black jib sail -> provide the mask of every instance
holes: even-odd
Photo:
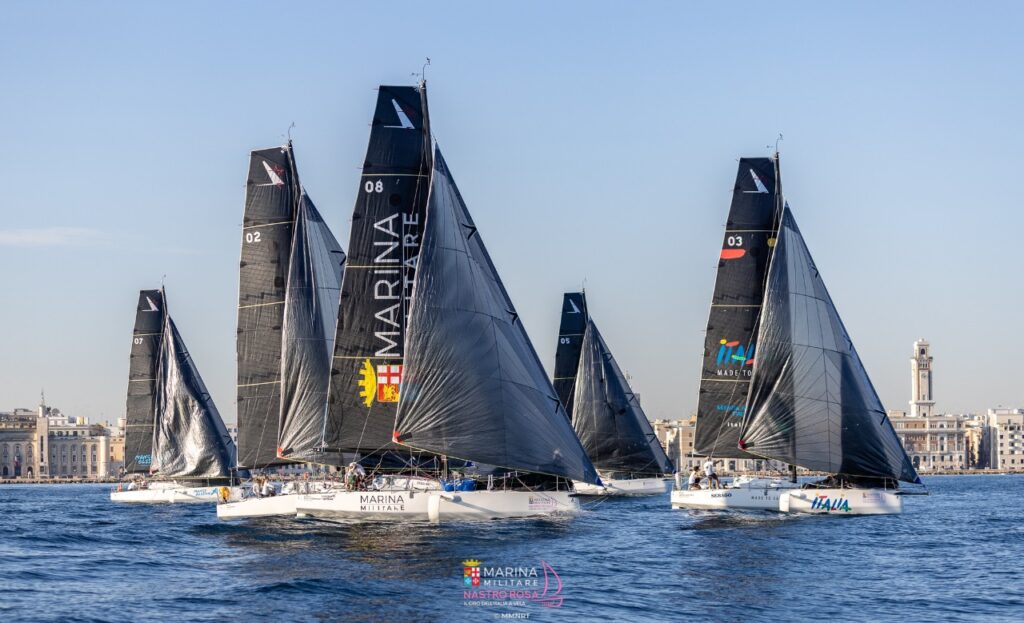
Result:
[[[495,466],[598,483],[598,476],[573,430],[489,256],[474,223],[439,151],[435,151],[431,190],[407,338],[406,371],[396,419],[395,440],[413,448]]]
[[[280,396],[282,331],[296,200],[300,192],[290,145],[251,152],[242,232],[237,339],[237,362],[238,462],[240,468],[261,468],[285,462],[277,457],[277,438],[281,404]]]
[[[757,360],[755,364],[747,415],[744,419],[740,443],[748,452],[813,470],[858,477],[899,479],[919,483],[918,475],[903,448],[832,301],[788,207],[784,210],[775,252],[771,264],[760,327]]]
[[[124,457],[125,471],[129,473],[149,472],[152,462],[152,450],[155,394],[157,371],[157,359],[164,320],[164,301],[162,290],[141,290],[139,297],[131,347],[127,401]]]
[[[778,160],[769,158],[744,158],[740,160],[722,247],[707,327],[698,402],[694,449],[695,454],[725,458],[750,458],[737,445],[757,348],[756,325],[762,302],[764,284],[778,222],[779,202]]]
[[[574,389],[579,365],[582,342],[589,318],[587,312],[585,293],[564,293],[555,363],[553,384],[557,394],[570,418],[573,414]]]
[[[153,467],[162,477],[182,479],[228,478],[235,463],[234,444],[194,364],[172,319],[166,313],[159,353],[155,402],[155,424],[153,434]]]
[[[574,394],[573,427],[592,462],[604,475],[642,477],[656,476],[673,473],[673,465],[663,449],[627,380],[593,321],[589,320],[582,342]]]
[[[281,367],[281,412],[278,455],[289,459],[322,462],[328,460],[317,451],[322,437],[322,428],[327,405],[341,281],[345,256],[338,242],[308,196],[303,192],[295,221],[286,294]]]
[[[419,254],[431,166],[430,136],[425,86],[415,87],[380,86],[362,175],[352,219],[349,255],[343,280],[330,388],[330,404],[323,434],[323,448],[328,451],[372,453],[390,445],[402,376],[409,303]]]

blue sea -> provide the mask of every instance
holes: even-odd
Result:
[[[672,510],[667,497],[586,502],[586,513],[572,519],[502,521],[466,524],[332,524],[309,520],[274,520],[228,523],[218,521],[212,505],[127,506],[110,503],[107,485],[0,486],[0,621],[290,621],[711,621],[1024,621],[1024,476],[928,477],[930,496],[908,498],[903,516],[859,517],[789,516],[767,513],[730,514]],[[475,567],[491,585],[503,581],[509,596],[490,599],[470,592]]]

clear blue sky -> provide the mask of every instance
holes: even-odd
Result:
[[[111,420],[123,413],[131,329],[137,290],[166,284],[172,312],[223,415],[233,422],[238,255],[248,151],[278,144],[291,122],[302,182],[345,244],[378,83],[409,84],[427,55],[434,61],[428,72],[433,129],[545,365],[552,368],[561,293],[586,281],[591,310],[652,417],[686,417],[695,407],[704,325],[738,156],[763,154],[781,131],[785,190],[831,293],[887,407],[907,407],[911,342],[922,335],[933,343],[939,410],[960,411],[1024,404],[1017,354],[1022,353],[1021,210],[1024,5],[1017,3],[876,2],[857,9],[830,3],[388,2],[384,3],[6,2],[0,18],[0,293],[0,409],[35,405],[42,386],[50,403],[76,414]]]

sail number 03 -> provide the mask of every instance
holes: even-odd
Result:
[[[376,182],[369,180],[365,182],[364,188],[365,192],[370,193],[379,193],[383,192],[383,185],[382,180],[377,180]]]
[[[733,236],[728,236],[727,241],[727,245],[731,247],[742,246],[743,242],[742,236],[738,235]]]

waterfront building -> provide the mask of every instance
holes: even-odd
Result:
[[[1011,409],[997,408],[988,410],[986,420],[986,443],[988,454],[988,468],[1006,471],[1024,471],[1024,409]]]
[[[0,413],[0,478],[39,478],[62,477],[96,478],[110,476],[110,439],[104,426],[90,426],[86,418],[65,416],[59,410],[47,406],[41,402],[37,411],[19,409],[6,413]]]
[[[656,436],[662,444],[678,471],[687,472],[693,467],[700,467],[707,457],[693,454],[696,425],[696,415],[691,415],[689,419],[669,420],[660,419],[654,421],[653,425]],[[762,471],[768,463],[760,459],[730,459],[720,459],[718,470],[720,474],[754,473]]]

